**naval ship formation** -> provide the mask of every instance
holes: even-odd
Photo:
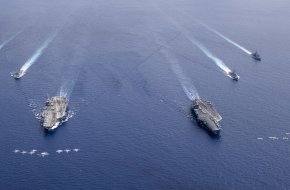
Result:
[[[47,99],[45,107],[44,106],[43,111],[41,114],[41,122],[43,127],[48,130],[52,130],[55,129],[67,118],[68,112],[67,113],[68,107],[68,102],[69,102],[67,98],[63,96],[55,96]]]
[[[67,120],[68,116],[68,104],[69,100],[63,96],[55,96],[47,99],[46,103],[41,114],[40,115],[41,119],[41,123],[44,128],[48,130],[54,130],[65,121]],[[192,108],[192,112],[196,118],[198,124],[204,127],[214,134],[219,134],[221,127],[219,123],[222,119],[222,118],[211,103],[207,101],[200,98],[197,98],[193,100]],[[22,77],[26,74],[27,70],[22,67],[17,71],[10,74],[16,81]],[[231,78],[232,80],[237,81],[241,78],[235,71],[228,70],[225,74]],[[251,57],[257,61],[261,61],[261,57],[257,51],[253,53],[247,52]]]
[[[219,123],[222,119],[222,118],[211,103],[208,101],[198,98],[197,98],[193,100],[192,109],[194,115],[196,119],[198,124],[203,127],[204,127],[210,132],[216,135],[220,133],[221,127]]]

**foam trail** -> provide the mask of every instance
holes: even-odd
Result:
[[[72,93],[77,80],[78,80],[79,75],[81,70],[82,65],[82,60],[76,58],[72,63],[72,65],[70,69],[68,69],[66,74],[68,74],[68,76],[71,76],[70,79],[68,79],[64,80],[61,86],[59,91],[59,95],[62,96],[67,97],[65,98],[69,99]],[[83,51],[80,51],[76,54],[85,55]]]
[[[162,49],[161,52],[164,56],[169,62],[171,64],[171,68],[173,72],[174,72],[178,79],[183,89],[183,90],[189,99],[189,100],[193,101],[195,98],[199,98],[199,96],[197,90],[193,84],[192,84],[191,80],[184,75],[181,68],[180,67],[178,63],[178,60],[171,54],[166,50],[164,49]]]
[[[72,92],[75,85],[76,80],[70,80],[72,81],[67,81],[63,83],[60,89],[59,95],[62,96],[66,97],[68,100]]]
[[[38,59],[43,53],[43,52],[55,37],[56,35],[56,33],[55,33],[43,43],[41,47],[37,49],[33,55],[29,58],[21,68],[20,70],[27,71]]]
[[[233,45],[240,49],[246,53],[250,55],[253,53],[251,52],[242,46],[238,44],[232,40],[222,34],[214,29],[205,24],[200,21],[196,21],[200,24],[209,30],[222,38]]]
[[[21,33],[24,31],[22,30],[18,32],[5,41],[1,44],[0,45],[0,50],[7,44],[11,41]]]
[[[215,56],[202,44],[196,40],[192,38],[188,37],[187,38],[194,44],[208,57],[214,61],[216,65],[222,69],[225,73],[226,74],[230,72],[231,70],[225,65],[223,61]]]
[[[214,61],[216,65],[222,69],[225,73],[227,75],[231,70],[224,64],[222,60],[213,55],[207,48],[190,35],[188,31],[182,27],[176,22],[173,20],[169,18],[168,18],[171,23],[175,25],[184,35],[189,41],[195,45],[208,57]]]
[[[89,45],[90,42],[88,37],[89,35],[86,30],[84,30],[80,29],[80,33],[82,34],[78,40],[74,43],[75,45],[72,49],[73,56],[66,61],[70,63],[69,67],[65,67],[65,72],[63,73],[63,77],[61,86],[59,90],[60,91],[56,93],[60,95],[61,96],[63,96],[69,99],[72,93],[77,82],[84,63],[86,61],[86,57],[88,57],[88,53]]]

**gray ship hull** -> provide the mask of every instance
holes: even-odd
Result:
[[[210,132],[214,134],[219,134],[221,127],[219,123],[222,119],[222,118],[210,102],[200,99],[195,99],[193,102],[192,109],[198,124],[203,127],[207,129]]]
[[[52,130],[57,128],[67,117],[68,101],[68,99],[62,96],[57,96],[49,98],[48,99],[42,113],[41,114],[41,122],[43,127],[48,130]]]
[[[258,61],[261,61],[261,58],[257,51],[253,53],[252,54],[252,58]]]
[[[20,70],[16,72],[12,72],[11,75],[15,80],[18,80],[19,79],[27,73],[25,71],[20,69]]]

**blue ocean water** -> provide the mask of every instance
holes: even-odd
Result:
[[[10,1],[0,0],[0,44],[15,35],[0,51],[0,129],[0,189],[266,189],[289,189],[290,184],[289,143],[286,133],[290,132],[289,124],[290,44],[288,36],[290,30],[289,17],[290,2],[283,0],[271,1],[247,0],[243,1],[175,0],[140,1],[126,0],[122,1],[104,0],[44,1],[45,0]],[[162,48],[167,49],[176,62],[198,91],[199,96],[212,102],[223,117],[221,124],[223,128],[219,138],[213,138],[193,120],[190,111],[191,102],[183,91],[181,83],[170,66],[170,61],[159,52]],[[46,133],[33,113],[39,112],[45,103],[47,96],[58,96],[63,86],[69,91],[70,109],[75,115],[52,133]],[[239,82],[235,82],[225,75],[221,69],[187,38],[182,30],[186,30],[191,37],[197,40],[230,68],[235,69],[241,78]],[[10,77],[10,73],[20,68],[53,33],[58,33],[21,80],[17,81]],[[262,57],[262,62],[256,62],[248,55],[196,22],[196,18],[253,52],[257,49]],[[13,153],[14,149],[29,151],[33,149],[49,152],[49,156],[43,158],[36,155]],[[67,149],[80,148],[79,152],[56,154],[56,149]],[[277,136],[277,140],[267,138]]]

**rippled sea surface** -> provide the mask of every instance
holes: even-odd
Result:
[[[128,0],[79,0],[47,1],[43,0],[11,1],[0,0],[0,45],[0,78],[0,189],[181,189],[289,189],[290,183],[290,146],[289,106],[290,62],[289,19],[290,2],[285,0],[270,1],[248,0],[243,1],[177,0],[138,1]],[[191,114],[191,101],[184,92],[184,85],[198,93],[200,97],[212,102],[223,117],[221,124],[223,129],[219,137],[213,137],[197,125]],[[69,108],[73,116],[51,134],[44,131],[35,115],[40,112],[48,96],[54,96],[64,92],[69,98]],[[209,58],[193,43],[192,39],[198,41],[229,68],[237,71],[241,78],[237,83],[233,81]],[[252,52],[258,50],[262,58],[261,62],[254,61],[249,55],[206,28],[200,22],[204,23]],[[10,77],[10,72],[18,70],[29,59],[31,64],[24,77],[17,81]],[[77,152],[55,153],[59,149],[75,149],[81,149]],[[39,150],[34,154],[14,153],[15,148],[21,151]],[[48,156],[43,157],[36,155],[41,152],[49,152]]]

